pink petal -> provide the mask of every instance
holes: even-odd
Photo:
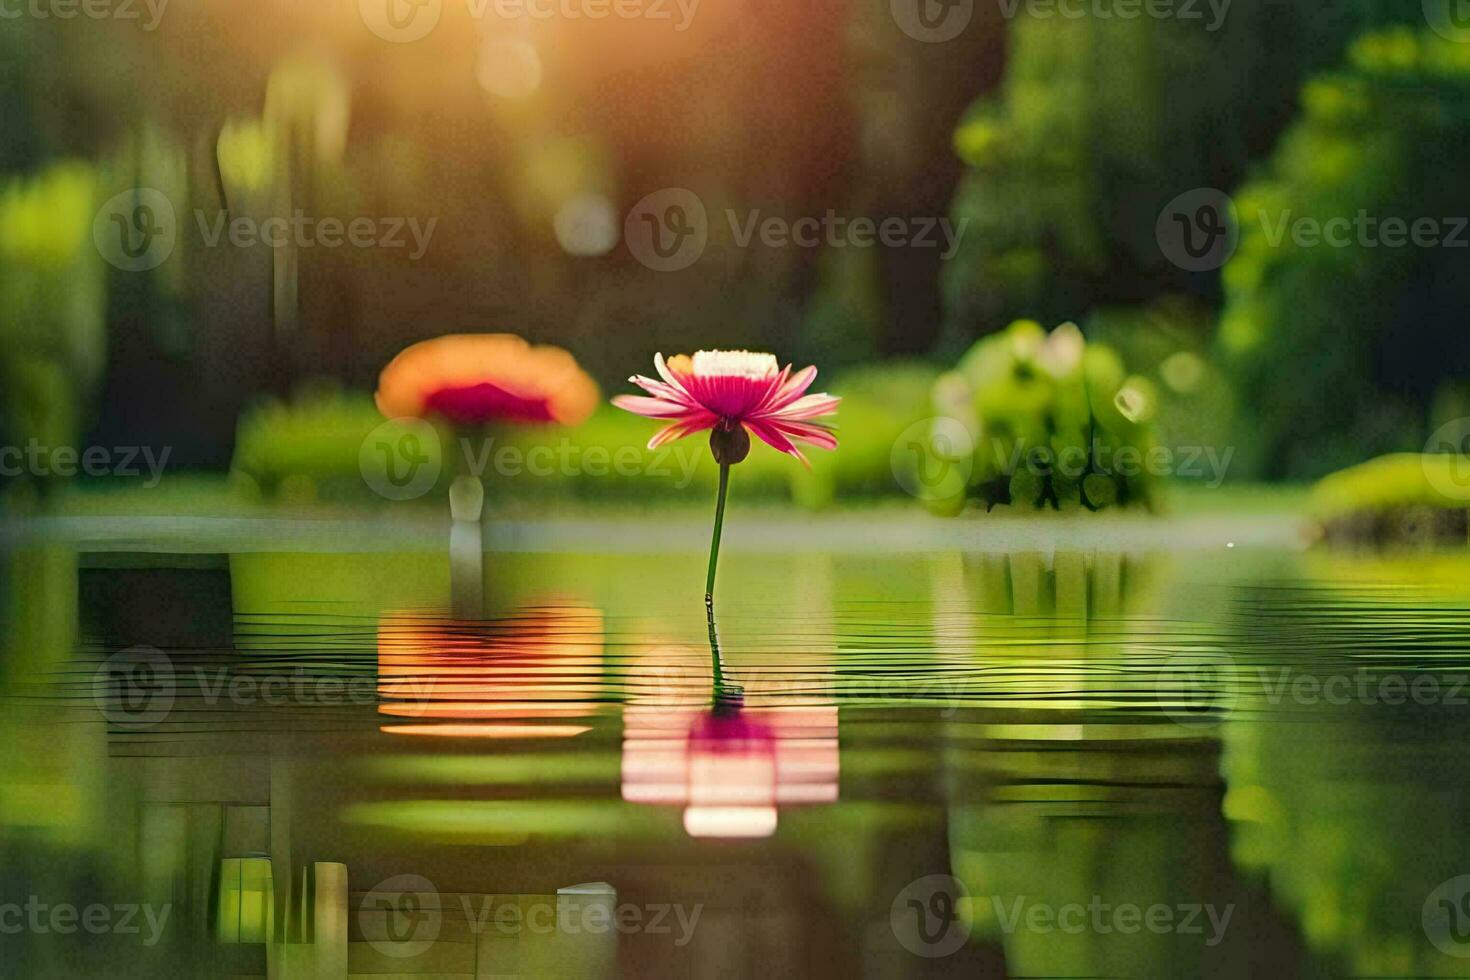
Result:
[[[796,446],[792,443],[779,431],[773,427],[760,422],[747,422],[746,427],[760,439],[779,451],[793,456],[802,461],[804,465],[810,466],[809,462]]]
[[[784,387],[790,374],[791,366],[787,365],[775,377],[770,380],[770,386],[758,406],[750,414],[759,414],[766,410],[779,394]]]
[[[755,379],[729,376],[697,377],[692,376],[687,379],[687,389],[699,404],[709,411],[724,418],[741,419],[753,413],[767,397],[771,388],[772,379]]]
[[[803,397],[781,409],[766,413],[762,413],[762,417],[777,420],[787,420],[796,421],[820,417],[834,413],[841,401],[840,397],[821,393]]]
[[[647,445],[648,450],[656,449],[667,443],[712,427],[717,423],[717,419],[711,415],[706,415],[699,417],[686,419],[667,426],[656,434]]]
[[[678,389],[658,381],[642,376],[633,376],[629,380],[643,389],[654,397],[693,406],[694,402],[683,389]]]
[[[789,405],[803,395],[813,382],[817,374],[817,368],[812,365],[798,372],[785,383],[774,396],[769,405],[764,408],[768,411],[777,411]]]
[[[821,448],[831,450],[837,448],[837,439],[829,429],[821,425],[802,422],[791,422],[776,420],[768,423],[771,427],[792,438],[810,443]]]
[[[671,418],[686,415],[691,411],[688,407],[680,403],[660,399],[629,395],[618,395],[611,399],[613,405],[621,409],[643,416],[653,418]]]
[[[669,368],[661,352],[655,355],[655,366],[656,370],[666,383],[675,389],[689,395],[689,391],[679,376],[674,374]]]

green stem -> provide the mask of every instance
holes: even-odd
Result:
[[[713,681],[717,701],[719,698],[719,694],[724,684],[723,672],[716,625],[713,615],[713,608],[711,603],[707,602],[707,617],[709,640],[712,655]]]
[[[718,641],[714,616],[713,593],[729,478],[729,464],[722,463],[720,469],[720,478],[710,557],[709,561],[705,599],[715,685],[717,690],[722,683],[723,679]]]
[[[721,464],[718,496],[707,579],[706,598],[707,608],[713,608],[713,593],[724,515],[729,476],[729,464]]]

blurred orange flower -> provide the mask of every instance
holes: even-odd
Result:
[[[599,402],[598,388],[569,352],[553,346],[532,345],[518,336],[507,334],[466,334],[445,336],[416,344],[399,353],[381,373],[376,398],[378,408],[387,418],[439,416],[454,424],[476,425],[499,421],[576,425],[586,420]]]

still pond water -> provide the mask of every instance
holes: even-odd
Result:
[[[487,554],[483,566],[444,553],[163,555],[32,546],[4,558],[0,725],[8,755],[0,782],[0,974],[17,976],[892,977],[1470,976],[1470,560],[1369,558],[1258,548],[1171,553],[727,554],[718,589],[719,683],[703,607],[701,555]]]

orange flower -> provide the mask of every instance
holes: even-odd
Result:
[[[376,398],[378,409],[388,418],[438,416],[458,425],[479,425],[497,421],[578,425],[589,417],[600,399],[597,386],[565,349],[543,345],[534,346],[511,334],[449,335],[416,344],[398,354],[381,373]]]

